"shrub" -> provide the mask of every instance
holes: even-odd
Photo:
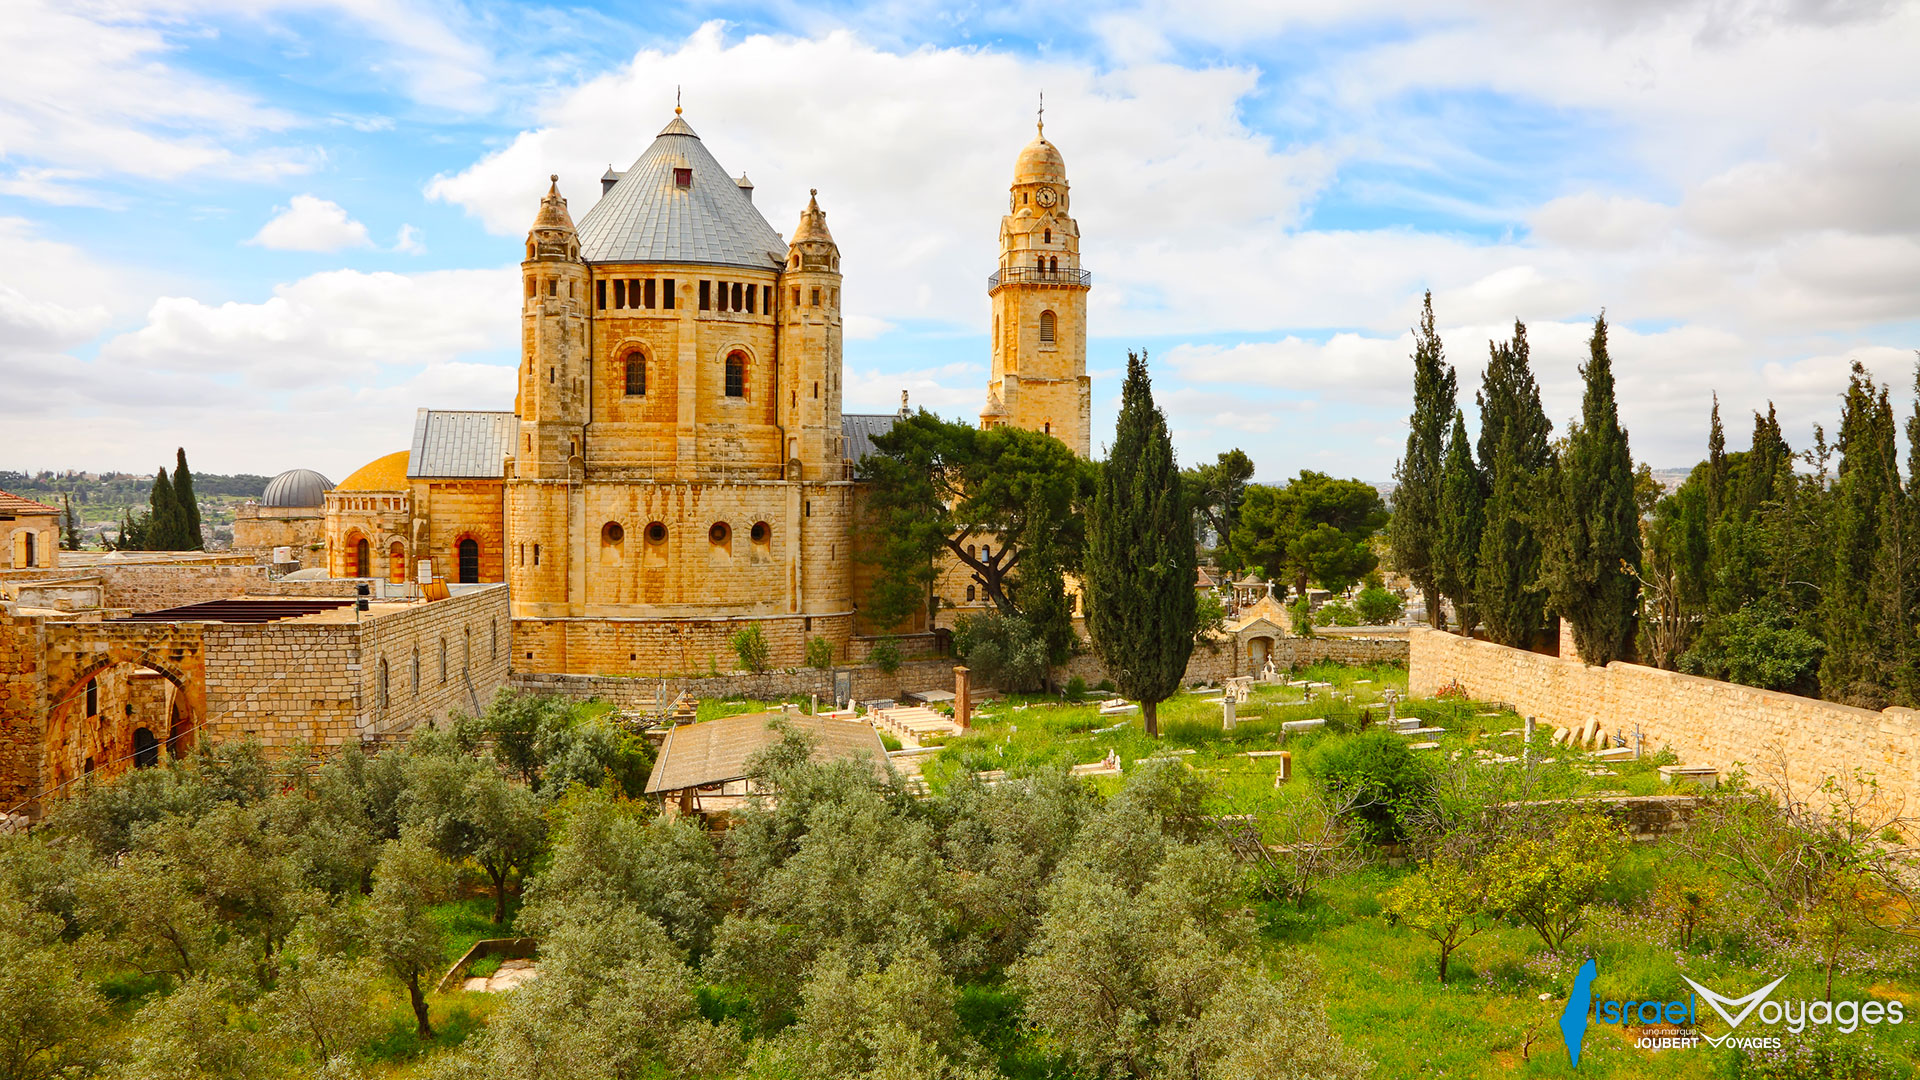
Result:
[[[1115,691],[1115,684],[1109,679],[1103,679],[1093,688],[1099,692],[1111,693]]]
[[[805,650],[805,659],[808,666],[823,670],[832,667],[834,660],[834,649],[832,643],[824,637],[814,636],[807,639]]]
[[[1064,693],[1067,698],[1076,701],[1084,697],[1088,690],[1088,686],[1084,678],[1078,675],[1073,675],[1067,682]]]
[[[1399,620],[1404,614],[1405,602],[1396,594],[1378,586],[1370,586],[1359,593],[1354,606],[1363,622],[1370,625],[1388,624]]]
[[[1343,626],[1356,626],[1361,624],[1361,617],[1355,609],[1343,601],[1335,600],[1325,604],[1317,611],[1313,613],[1312,621],[1313,625],[1322,626],[1332,625]]]
[[[869,661],[889,675],[897,671],[903,662],[897,639],[888,635],[874,645],[869,654]]]
[[[770,665],[770,648],[760,624],[754,623],[732,635],[729,642],[743,667],[752,672],[759,673],[767,671]]]
[[[1291,620],[1291,629],[1295,636],[1313,638],[1313,617],[1309,600],[1303,596],[1295,601],[1288,609]]]
[[[989,612],[961,618],[956,625],[953,639],[955,652],[977,675],[982,686],[997,686],[1016,691],[1035,689],[1044,680],[1050,667],[1046,642],[1030,623],[1021,616]]]
[[[1557,950],[1585,923],[1585,909],[1607,884],[1629,841],[1618,825],[1599,814],[1577,814],[1565,820],[1551,836],[1513,836],[1501,844],[1487,859],[1490,905],[1533,928],[1550,950]]]
[[[1412,820],[1429,805],[1434,794],[1431,767],[1411,750],[1404,736],[1375,728],[1350,738],[1327,739],[1314,748],[1303,765],[1341,810],[1355,819],[1358,835],[1365,842],[1375,845],[1401,842],[1407,838]]]

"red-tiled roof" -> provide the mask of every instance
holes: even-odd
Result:
[[[36,515],[45,514],[60,514],[58,508],[0,490],[0,513]]]

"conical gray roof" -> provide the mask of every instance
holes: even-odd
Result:
[[[677,115],[616,184],[579,220],[577,230],[582,258],[589,262],[640,262],[708,264],[778,270],[786,260],[787,245],[761,215],[737,183],[705,148],[698,135]],[[675,169],[691,168],[691,182],[684,188],[676,184]]]

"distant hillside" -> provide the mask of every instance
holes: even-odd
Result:
[[[153,474],[66,472],[43,471],[31,474],[0,470],[0,489],[60,508],[69,495],[90,547],[97,542],[103,527],[112,535],[126,511],[145,512],[153,482]],[[260,499],[269,478],[250,474],[229,475],[194,473],[194,485],[209,543],[230,538],[234,506],[249,499]]]

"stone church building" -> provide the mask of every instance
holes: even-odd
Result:
[[[423,570],[447,581],[509,583],[512,663],[516,671],[599,674],[675,673],[731,666],[730,635],[758,622],[780,667],[800,664],[807,638],[824,637],[842,660],[853,660],[860,594],[858,458],[896,416],[842,414],[842,258],[816,196],[785,240],[754,207],[752,184],[721,167],[679,111],[629,170],[603,175],[601,197],[576,221],[554,178],[525,239],[520,364],[512,413],[420,411],[412,448],[373,461],[326,494],[327,565],[332,576],[417,580]],[[1085,372],[1086,292],[1063,158],[1042,132],[1018,154],[997,266],[987,282],[993,311],[991,373],[981,425],[1011,424],[1053,434],[1083,457],[1090,451],[1090,381]]]

